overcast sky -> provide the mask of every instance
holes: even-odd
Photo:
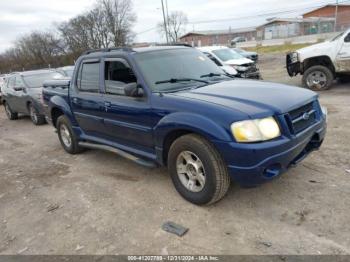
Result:
[[[206,20],[210,20],[245,17],[245,19],[234,20],[211,23],[189,24],[186,31],[197,30],[224,29],[254,26],[265,21],[266,17],[260,16],[260,14],[291,10],[298,10],[292,13],[286,13],[278,15],[280,17],[293,17],[312,7],[331,2],[326,0],[247,0],[243,1],[233,0],[168,0],[169,12],[176,10],[181,10],[187,14],[190,22],[196,22]],[[54,23],[58,23],[66,20],[78,14],[91,9],[96,0],[0,0],[0,52],[11,46],[11,45],[16,38],[33,30],[42,30],[49,29]],[[162,21],[162,17],[160,0],[133,0],[134,8],[138,18],[134,30],[135,33],[139,33],[155,27],[159,21]],[[156,30],[147,33],[137,34],[136,42],[151,41],[158,41],[162,40]]]

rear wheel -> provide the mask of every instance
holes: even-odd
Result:
[[[182,197],[191,202],[198,205],[209,205],[222,199],[227,192],[230,184],[230,179],[224,162],[215,148],[206,140],[198,135],[190,134],[179,138],[173,143],[169,151],[168,158],[168,166],[171,177],[175,187]]]
[[[40,115],[34,107],[33,104],[29,104],[28,108],[31,119],[34,125],[42,125],[46,123],[45,117],[42,115]]]
[[[303,86],[315,91],[321,91],[326,90],[330,88],[333,82],[334,78],[332,71],[328,68],[324,66],[312,66],[304,72],[303,79]]]
[[[66,116],[62,115],[57,119],[57,123],[56,125],[59,139],[63,148],[65,149],[65,151],[71,154],[75,154],[79,153],[83,150],[82,149],[78,144],[78,139],[73,131],[69,120]]]
[[[14,120],[18,119],[18,114],[12,111],[8,103],[6,102],[4,102],[4,106],[6,114],[9,120]]]

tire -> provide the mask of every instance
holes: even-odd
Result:
[[[332,71],[328,68],[324,66],[319,65],[317,66],[313,66],[307,69],[304,73],[302,81],[303,82],[303,86],[312,90],[317,91],[321,91],[329,89],[332,85],[334,80],[334,75]]]
[[[198,135],[190,134],[178,138],[171,146],[168,155],[168,167],[174,186],[181,196],[191,203],[198,205],[209,205],[218,201],[224,197],[228,190],[230,185],[230,178],[223,160],[215,148],[206,140]]]
[[[5,103],[3,104],[5,109],[6,114],[9,120],[14,120],[18,119],[18,113],[13,112],[10,107],[8,103],[7,102],[3,102]]]
[[[71,126],[71,124],[69,120],[66,116],[62,115],[57,120],[56,124],[58,136],[61,144],[65,151],[70,154],[77,154],[83,151],[83,150],[78,144],[78,140]]]
[[[39,114],[38,112],[33,105],[33,104],[30,103],[28,106],[28,109],[30,117],[34,125],[42,125],[46,123],[45,116]]]

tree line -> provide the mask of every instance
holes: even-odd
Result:
[[[65,65],[70,65],[86,50],[128,45],[132,42],[134,35],[132,31],[132,27],[136,21],[136,15],[133,10],[132,0],[99,0],[94,6],[92,10],[79,15],[65,22],[56,25],[49,31],[34,31],[17,39],[14,44],[13,47],[0,54],[0,72],[3,73],[52,67],[53,68]]]

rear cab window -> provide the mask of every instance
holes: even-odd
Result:
[[[99,61],[96,61],[92,62],[84,62],[81,64],[77,80],[77,87],[79,91],[84,92],[95,93],[99,93],[100,89],[99,90],[100,69],[100,63]]]

